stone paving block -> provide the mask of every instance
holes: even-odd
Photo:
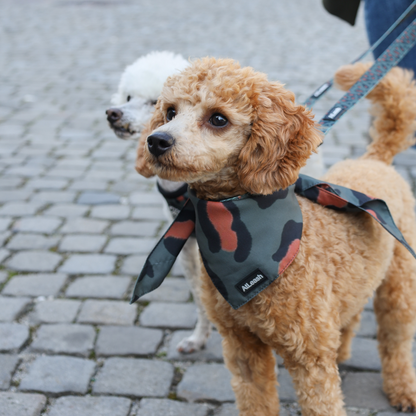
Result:
[[[239,413],[237,409],[235,403],[231,404],[225,403],[227,404],[222,405],[219,411],[215,413],[215,416],[239,416]],[[283,409],[284,410],[282,406],[281,406],[280,416],[287,416],[284,414],[282,414]]]
[[[0,271],[0,284],[4,283],[6,281],[8,277],[7,273]]]
[[[221,364],[194,364],[186,371],[177,389],[177,394],[179,398],[184,399],[190,402],[194,402],[200,400],[208,400],[218,402],[234,401],[235,397],[231,387],[231,373]]]
[[[13,231],[18,232],[41,233],[48,234],[52,233],[62,224],[62,220],[52,217],[49,218],[45,217],[41,217],[34,217],[24,218],[19,220],[14,223],[13,227]]]
[[[92,205],[113,204],[118,204],[120,201],[120,197],[115,194],[107,192],[83,192],[80,196],[77,201],[78,204]]]
[[[93,327],[88,325],[68,324],[50,324],[48,325],[41,325],[36,334],[35,338],[30,347],[30,351],[49,354],[66,354],[86,356],[92,351],[96,334],[96,333]]]
[[[370,298],[364,308],[365,310],[369,310],[374,311],[373,298]]]
[[[161,330],[137,327],[102,326],[100,329],[96,344],[96,353],[100,356],[124,355],[139,356],[155,354],[163,338],[163,331]]]
[[[16,217],[29,216],[33,215],[43,207],[46,203],[36,202],[11,202],[3,205],[0,209],[0,216],[9,216]]]
[[[100,396],[96,397],[92,396],[79,397],[75,396],[59,397],[52,406],[48,415],[51,416],[127,416],[129,412],[131,404],[131,400],[119,397],[110,397]]]
[[[66,292],[66,297],[87,298],[100,298],[121,299],[125,294],[131,282],[130,277],[112,276],[92,276],[88,277],[78,278],[77,280],[70,284]]]
[[[10,177],[2,177],[4,178],[0,178],[0,189],[13,189],[17,188],[22,185],[22,183],[25,181],[21,178],[15,177],[16,178]],[[1,149],[0,152],[1,154]]]
[[[157,415],[170,416],[207,416],[208,412],[210,411],[210,407],[206,404],[192,404],[184,403],[172,400],[164,399],[149,399],[145,398],[140,401],[140,408],[137,416],[153,416]]]
[[[95,368],[95,363],[89,360],[80,358],[63,356],[41,356],[36,358],[29,368],[28,373],[22,376],[22,380],[19,386],[19,390],[24,391],[40,391],[51,395],[60,394],[69,394],[73,393],[86,394],[90,380]]]
[[[184,278],[169,277],[165,279],[161,286],[154,291],[149,293],[139,299],[142,301],[182,302],[187,302],[190,297],[190,292],[188,284]]]
[[[19,271],[24,271],[49,272],[54,271],[57,266],[61,262],[62,258],[59,254],[51,252],[45,251],[35,250],[31,251],[22,251],[14,254],[9,261],[8,259],[7,266],[11,269]]]
[[[9,297],[0,296],[0,322],[11,322],[15,320],[22,313],[26,307],[31,301],[31,299],[23,297],[19,298]]]
[[[355,337],[352,342],[352,351],[351,358],[341,364],[349,367],[362,370],[366,370],[381,371],[381,365],[380,358],[378,353],[377,344],[377,340]]]
[[[279,384],[278,389],[279,399],[283,402],[293,402],[297,401],[297,398],[292,379],[288,371],[283,368],[279,368],[278,378]]]
[[[45,236],[37,234],[18,233],[12,237],[6,247],[11,250],[28,250],[32,249],[39,250],[46,250],[51,248],[57,245],[59,241],[60,237],[54,236]]]
[[[32,192],[33,191],[27,190],[3,190],[0,194],[0,204],[3,203],[28,200],[27,199],[31,196]]]
[[[39,274],[17,275],[10,279],[3,290],[2,295],[20,296],[29,296],[33,297],[42,296],[56,296],[66,282],[67,276],[63,274],[45,273],[47,274]]]
[[[11,253],[8,250],[0,248],[0,265],[3,261],[3,260],[7,259]]]
[[[387,412],[379,412],[378,411],[377,416],[395,416],[399,415],[412,416],[416,416],[416,413],[406,413],[393,411],[389,411]]]
[[[6,218],[0,218],[0,232],[2,232],[6,231],[12,222],[12,219],[10,218],[4,217]]]
[[[45,215],[51,216],[55,216],[67,218],[76,217],[81,217],[86,214],[90,207],[73,204],[55,204],[43,212],[45,213]],[[68,231],[63,231],[66,232]]]
[[[74,254],[69,257],[63,264],[58,271],[65,273],[72,274],[103,274],[110,273],[114,270],[116,258],[115,256],[106,254]]]
[[[139,236],[144,237],[154,237],[160,227],[160,222],[153,221],[151,222],[124,221],[123,221],[120,221],[112,226],[110,230],[110,234],[113,235]]]
[[[187,354],[180,353],[177,349],[177,345],[186,337],[189,337],[192,333],[192,331],[175,331],[170,341],[167,356],[168,360],[183,361],[212,361],[223,362],[222,346],[221,343],[222,339],[217,331],[212,331],[212,332],[204,348],[199,351]]]
[[[43,395],[37,394],[27,394],[8,392],[0,392],[0,416],[39,416],[41,411],[45,408],[47,398]]]
[[[76,196],[76,193],[72,191],[42,191],[33,195],[31,199],[33,201],[41,201],[53,203],[68,203],[73,202]]]
[[[19,361],[19,357],[16,355],[0,354],[0,390],[7,390],[10,386],[11,379]],[[0,400],[0,408],[1,406],[1,398]],[[0,412],[1,415],[1,409]]]
[[[84,218],[75,218],[67,221],[67,223],[62,227],[61,232],[65,234],[68,233],[78,233],[99,234],[103,233],[104,229],[109,225],[108,221]]]
[[[107,253],[126,255],[135,254],[148,254],[153,248],[157,241],[156,239],[140,238],[117,237],[111,239],[104,251]]]
[[[80,323],[87,323],[107,325],[133,325],[137,314],[137,309],[135,305],[130,305],[126,302],[116,301],[88,300],[83,304],[77,320]]]
[[[168,328],[172,329],[177,328],[177,329],[184,328],[194,328],[197,319],[196,310],[196,306],[192,303],[177,303],[153,302],[145,308],[140,317],[140,324],[147,327],[153,327]]]
[[[347,416],[370,416],[370,414],[373,415],[373,413],[371,410],[367,409],[348,408],[346,408]]]
[[[132,192],[129,197],[129,201],[131,205],[149,206],[162,205],[164,201],[164,199],[159,193],[153,192]]]
[[[6,241],[10,236],[12,234],[8,231],[4,232],[0,232],[0,247],[3,246]]]
[[[134,209],[132,215],[132,219],[137,220],[165,220],[166,217],[163,211],[163,208],[141,206]]]
[[[375,338],[377,334],[377,323],[375,315],[372,311],[364,310],[362,313],[360,326],[357,332],[357,336],[362,337],[364,337]]]
[[[61,189],[65,188],[68,184],[68,180],[64,179],[42,178],[35,178],[37,179],[32,179],[27,182],[25,186],[26,188],[31,189]]]
[[[64,237],[61,242],[59,246],[59,251],[64,252],[68,251],[77,252],[99,252],[105,244],[107,239],[106,236],[100,235],[95,235],[77,234],[75,235],[69,235]]]
[[[108,186],[108,182],[107,181],[95,180],[77,180],[72,183],[72,185],[68,188],[72,190],[93,191],[104,191],[106,190]]]
[[[132,256],[127,256],[124,261],[121,268],[121,272],[128,275],[139,275],[143,267],[147,257],[146,255],[130,255]]]
[[[81,305],[80,301],[64,299],[54,299],[52,300],[47,300],[36,303],[34,309],[29,315],[30,322],[35,324],[44,323],[68,323],[73,322]]]
[[[92,217],[111,220],[119,220],[128,219],[130,211],[130,207],[125,205],[116,205],[102,205],[94,207],[89,215]]]
[[[51,168],[45,175],[45,177],[59,178],[72,179],[83,177],[85,173],[85,169],[79,169],[57,168]],[[59,155],[59,153],[56,154]]]
[[[0,323],[0,352],[11,352],[20,349],[29,338],[29,328],[24,325],[13,323]]]
[[[342,389],[344,396],[346,406],[352,406],[360,408],[364,408],[378,410],[391,410],[388,400],[382,390],[382,379],[380,374],[360,372],[362,373],[348,373],[345,377],[342,383]]]
[[[142,359],[124,358],[110,358],[105,361],[103,368],[98,373],[96,377],[96,381],[93,386],[93,393],[98,394],[104,394],[109,393],[117,395],[123,395],[135,397],[167,397],[173,377],[174,371],[172,364],[166,362]]]

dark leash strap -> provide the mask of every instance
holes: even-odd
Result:
[[[415,0],[402,14],[384,34],[371,47],[358,57],[351,62],[351,65],[363,59],[370,54],[392,33],[399,25],[403,23],[405,19],[415,12],[416,12],[416,0]],[[319,86],[314,92],[303,104],[308,107],[311,107],[321,98],[332,88],[334,81],[333,77],[331,79]]]

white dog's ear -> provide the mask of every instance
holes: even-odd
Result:
[[[261,89],[260,94],[254,99],[252,104],[256,112],[256,117],[253,123],[251,135],[239,155],[238,161],[239,165],[238,172],[240,183],[247,192],[254,194],[269,194],[279,189],[283,189],[294,183],[298,177],[300,168],[304,166],[309,157],[322,141],[322,134],[317,128],[310,110],[301,105],[295,105],[294,94],[284,89],[281,84],[267,82]]]

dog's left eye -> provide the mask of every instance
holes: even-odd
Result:
[[[228,124],[228,120],[222,115],[219,113],[214,113],[209,120],[209,122],[212,126],[217,127],[223,127],[227,125]]]
[[[130,94],[128,97],[127,95],[127,102],[129,102],[131,98]]]

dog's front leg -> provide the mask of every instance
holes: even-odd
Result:
[[[284,354],[280,352],[284,359],[284,364],[292,376],[303,416],[346,416],[341,389],[341,381],[338,370],[337,361],[337,353],[340,335],[329,322],[321,322],[320,326],[314,328],[310,324],[309,334],[303,334],[294,327],[294,332],[286,335],[286,339],[291,341],[291,345],[287,345]]]
[[[240,416],[279,416],[279,402],[276,387],[275,361],[271,347],[261,342],[259,338],[250,332],[240,328],[236,329],[226,329],[218,328],[224,338],[223,341],[223,352],[226,365],[233,375],[232,382],[232,387],[236,396],[236,400]]]

